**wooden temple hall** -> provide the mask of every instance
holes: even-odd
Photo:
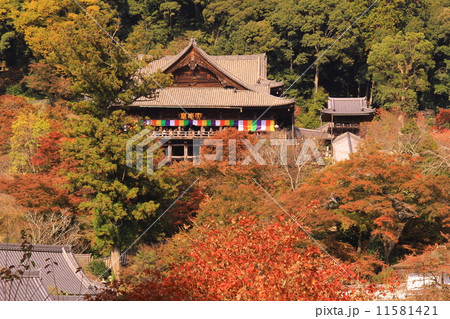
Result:
[[[265,54],[251,55],[238,55],[216,56],[209,55],[198,46],[195,40],[191,39],[188,45],[178,54],[174,56],[166,56],[158,60],[153,61],[139,71],[149,75],[159,70],[165,73],[173,75],[173,86],[157,90],[156,96],[151,98],[141,97],[129,106],[128,112],[140,118],[145,126],[151,126],[155,128],[153,135],[170,137],[170,155],[172,159],[188,159],[191,155],[192,140],[196,138],[204,138],[228,127],[234,127],[241,131],[264,132],[279,130],[292,131],[294,122],[294,100],[280,97],[283,92],[283,83],[267,79],[267,59]]]
[[[328,133],[332,136],[337,136],[347,132],[358,135],[360,132],[362,122],[368,122],[372,120],[375,114],[375,110],[367,106],[367,101],[365,97],[344,98],[330,97],[328,99],[328,107],[321,110],[321,121],[330,123],[327,125]]]

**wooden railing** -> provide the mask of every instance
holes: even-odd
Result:
[[[360,128],[360,124],[358,123],[330,123],[331,127],[339,129],[340,128]]]
[[[167,131],[153,131],[151,135],[153,137],[160,137],[181,138],[205,138],[209,137],[214,136],[215,132],[216,131],[192,131],[173,130],[169,130]]]

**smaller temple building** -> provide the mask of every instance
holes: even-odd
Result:
[[[340,135],[334,138],[332,142],[331,141],[333,152],[333,159],[336,161],[340,161],[344,160],[349,159],[349,156],[357,151],[358,145],[362,140],[360,137],[354,134],[347,131],[347,132]]]
[[[405,282],[406,293],[430,288],[441,289],[450,289],[450,246],[445,244],[436,246],[434,249],[426,251],[420,255],[413,256],[391,267],[397,271],[399,275],[404,278]]]
[[[375,110],[371,108],[367,107],[367,101],[365,97],[349,98],[344,98],[328,97],[328,107],[321,110],[321,120],[324,122],[329,122],[329,133],[334,136],[336,136],[348,132],[358,135],[360,132],[360,127],[362,122],[367,122],[372,120],[375,114]]]

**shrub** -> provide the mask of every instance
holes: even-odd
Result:
[[[104,261],[100,260],[94,260],[88,264],[86,268],[86,270],[92,274],[97,277],[102,277],[100,278],[107,279],[110,275],[111,277],[111,270],[105,265]]]
[[[18,96],[23,95],[25,92],[21,84],[15,84],[6,88],[6,93],[7,95]]]

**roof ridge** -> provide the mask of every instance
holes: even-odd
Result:
[[[328,97],[328,99],[340,99],[342,100],[346,99],[350,100],[359,99],[366,99],[366,97]]]
[[[248,59],[252,58],[254,59],[262,57],[266,56],[265,55],[264,53],[260,54],[252,54],[234,55],[208,55],[211,57],[215,59],[221,58],[222,59],[228,59],[235,60],[244,59]]]
[[[164,90],[187,90],[185,89],[194,90],[202,90],[211,91],[213,90],[231,92],[234,90],[232,89],[220,87],[165,87]],[[247,93],[250,92],[253,94],[262,94],[269,97],[279,99],[279,100],[295,102],[295,98],[288,98],[280,96],[273,95],[268,93],[257,90],[237,90],[232,94],[237,94],[245,92]],[[154,100],[154,98],[149,98],[149,100]],[[160,89],[155,89],[158,90],[162,90]]]
[[[72,252],[67,252],[63,247],[62,252],[62,254],[64,259],[67,263],[69,267],[75,275],[81,281],[81,285],[89,289],[91,285],[97,287],[97,284],[89,279],[84,273],[83,271],[80,271],[80,266],[74,257]]]
[[[189,44],[178,54],[174,58],[169,60],[161,69],[162,72],[165,72],[168,68],[174,64],[190,50],[190,49],[195,48],[203,58],[211,64],[218,70],[225,75],[245,88],[252,91],[257,91],[255,87],[239,78],[221,66],[216,63],[204,50],[199,47],[194,38],[191,38]]]
[[[31,251],[35,251],[54,252],[62,252],[63,248],[69,251],[71,251],[71,247],[68,245],[31,245]],[[15,243],[0,243],[0,250],[8,250],[21,251],[25,248],[26,250],[26,247],[21,244]]]
[[[338,140],[344,139],[346,138],[355,137],[359,140],[362,141],[363,139],[357,135],[353,133],[347,131],[347,132],[341,134],[337,136],[333,139],[333,143],[334,142]]]
[[[20,274],[17,270],[15,273],[15,274],[22,278],[41,278],[41,271],[40,269],[38,270],[27,270]]]

